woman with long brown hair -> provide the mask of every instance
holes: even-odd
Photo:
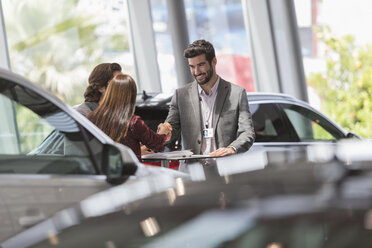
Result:
[[[109,83],[105,93],[101,102],[96,110],[90,113],[87,117],[90,120],[115,141],[124,144],[132,149],[141,162],[141,153],[140,142],[155,151],[162,151],[164,148],[164,142],[170,139],[172,129],[169,123],[160,124],[159,127],[158,133],[153,132],[140,118],[139,116],[134,115],[137,92],[136,84],[131,76],[124,74],[118,74]]]

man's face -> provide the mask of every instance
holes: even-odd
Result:
[[[198,56],[191,58],[188,59],[190,70],[193,76],[199,85],[203,85],[209,82],[212,77],[214,73],[214,71],[215,57],[212,61],[212,65],[206,60],[206,56],[207,55],[203,54]]]

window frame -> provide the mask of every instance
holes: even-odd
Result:
[[[297,136],[298,138],[298,142],[306,143],[307,142],[332,142],[331,140],[327,141],[321,140],[305,141],[301,141],[301,140],[297,133],[296,129],[293,125],[291,120],[289,118],[285,111],[285,105],[290,106],[295,108],[295,109],[291,108],[286,108],[295,111],[305,117],[309,120],[315,122],[321,127],[335,138],[334,142],[343,138],[345,138],[345,134],[331,121],[325,116],[316,110],[303,105],[298,104],[291,102],[279,102],[281,103],[277,103],[277,105],[285,120],[288,128],[292,131],[293,135]],[[298,109],[305,110],[305,112],[311,113],[317,117],[320,121],[320,123],[317,123],[313,118],[309,118],[309,116],[305,115],[297,110],[296,109]]]

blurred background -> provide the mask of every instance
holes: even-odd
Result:
[[[118,62],[123,68],[123,72],[132,75],[136,80],[140,91],[172,93],[175,89],[192,80],[182,54],[188,43],[202,38],[214,43],[218,59],[217,73],[225,79],[242,86],[249,92],[258,91],[282,92],[306,101],[329,116],[347,130],[355,132],[365,138],[372,137],[372,44],[372,33],[368,31],[371,21],[372,0],[267,0],[115,0],[75,0],[53,1],[31,0],[1,0],[1,5],[4,40],[0,40],[0,48],[4,50],[1,67],[6,67],[40,85],[70,105],[81,103],[89,74],[96,64],[107,62]]]

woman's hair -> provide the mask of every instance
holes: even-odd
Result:
[[[137,93],[137,87],[135,81],[131,76],[124,74],[119,74],[110,81],[103,98],[102,102],[96,110],[90,113],[87,117],[90,120],[116,142],[120,142],[126,135],[128,131],[132,117],[134,113]]]
[[[106,88],[108,84],[108,83],[114,76],[114,72],[119,71],[120,73],[122,69],[120,65],[116,63],[102,63],[98,65],[97,65],[90,74],[88,80],[88,86],[85,91],[84,94],[85,102],[99,102],[102,93],[98,90],[103,87]]]

